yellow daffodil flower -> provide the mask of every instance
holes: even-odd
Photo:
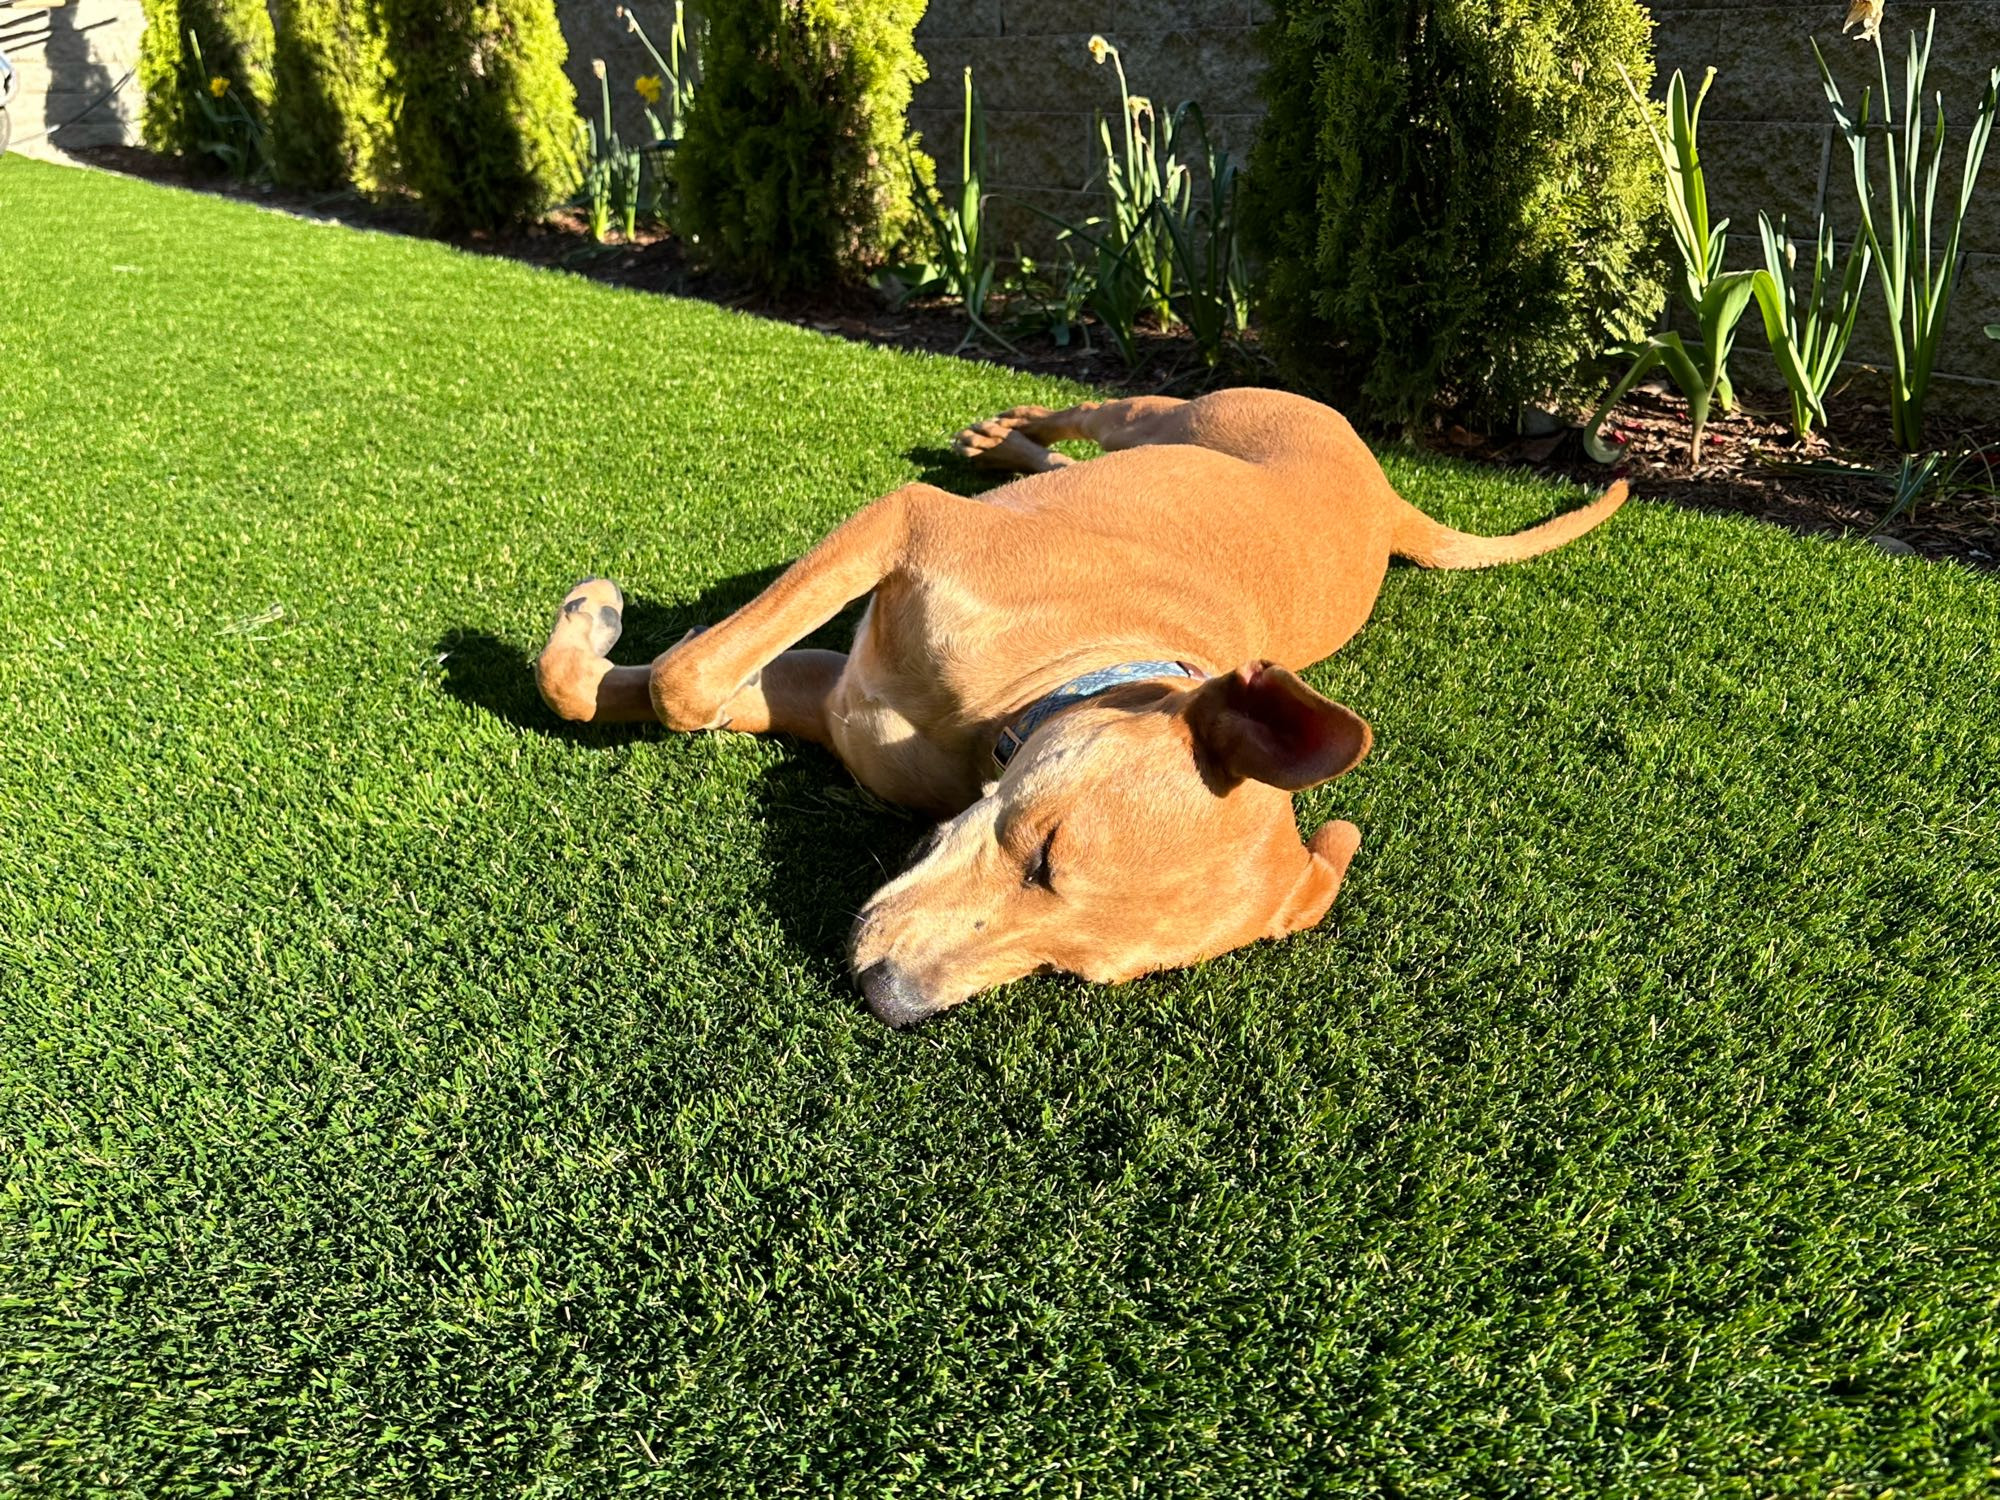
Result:
[[[220,99],[228,92],[231,86],[231,82],[226,76],[214,76],[208,82],[209,91],[213,97]]]
[[[663,94],[663,80],[657,75],[643,75],[636,78],[634,82],[635,90],[649,106],[658,104]]]
[[[1110,49],[1109,45],[1102,36],[1094,34],[1089,40],[1088,45],[1089,52],[1094,62],[1099,65],[1103,64]]]
[[[1872,41],[1877,37],[1886,6],[1886,0],[1852,0],[1846,19],[1843,24],[1843,33],[1859,28],[1857,40]]]

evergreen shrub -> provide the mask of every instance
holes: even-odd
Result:
[[[1260,302],[1266,339],[1291,381],[1384,420],[1409,423],[1437,407],[1504,421],[1522,405],[1589,399],[1606,345],[1638,334],[1661,303],[1658,161],[1616,67],[1620,64],[1643,92],[1652,79],[1651,22],[1635,0],[1274,0],[1264,90],[1270,107],[1249,173],[1251,235],[1264,260]]]
[[[567,53],[551,0],[377,0],[382,40],[395,85],[394,145],[404,183],[417,194],[436,228],[449,232],[489,229],[539,214],[570,195],[580,178],[576,92],[562,69]]]
[[[320,190],[350,185],[379,194],[395,182],[392,80],[381,31],[371,0],[270,0],[275,32],[273,64],[274,92],[269,115],[273,167],[280,182]]]
[[[920,224],[911,184],[929,182],[932,171],[905,119],[913,87],[927,75],[912,36],[925,0],[715,0],[702,7],[707,24],[699,59],[700,77],[675,158],[677,225],[704,258],[782,291],[859,278],[914,245]]]

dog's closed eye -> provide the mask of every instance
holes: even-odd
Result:
[[[1052,851],[1056,836],[1055,830],[1051,830],[1029,861],[1023,876],[1023,884],[1039,886],[1050,891],[1054,890],[1052,867]]]

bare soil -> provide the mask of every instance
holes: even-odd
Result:
[[[1607,437],[1621,442],[1625,457],[1616,471],[1591,461],[1575,428],[1542,438],[1472,433],[1454,425],[1433,436],[1434,445],[1473,459],[1517,465],[1599,487],[1610,473],[1624,471],[1637,493],[1707,511],[1750,515],[1805,534],[1867,535],[1893,503],[1893,489],[1884,479],[1898,468],[1901,455],[1888,440],[1890,418],[1881,373],[1864,368],[1829,403],[1829,432],[1801,445],[1790,431],[1788,398],[1783,392],[1738,388],[1738,410],[1710,419],[1699,462],[1690,461],[1687,402],[1664,383],[1644,384],[1622,401],[1605,424]],[[1926,558],[1955,560],[1984,569],[2000,564],[2000,422],[1933,410],[1927,416],[1927,439],[1953,455],[1967,455],[1962,484],[1892,520],[1879,534],[1891,545],[1900,542]],[[1857,473],[1800,472],[1807,465],[1852,467]]]
[[[1828,433],[1803,446],[1790,433],[1784,393],[1740,387],[1738,410],[1711,419],[1698,463],[1689,461],[1686,401],[1669,389],[1653,383],[1631,392],[1605,424],[1626,455],[1617,470],[1597,464],[1584,453],[1576,427],[1534,438],[1441,424],[1416,440],[1459,457],[1528,469],[1598,488],[1623,471],[1639,494],[1707,511],[1750,515],[1806,534],[1861,535],[1877,525],[1893,494],[1880,476],[1799,471],[1798,465],[1835,463],[1886,476],[1901,457],[1890,443],[1886,389],[1880,372],[1862,366],[1830,402]],[[957,307],[943,303],[892,305],[872,287],[840,289],[797,298],[775,297],[690,261],[680,240],[646,229],[630,242],[595,244],[581,212],[561,209],[537,223],[498,233],[445,237],[462,249],[558,268],[611,284],[664,294],[694,297],[862,342],[966,357],[1132,393],[1194,393],[1213,384],[1277,384],[1275,372],[1251,335],[1218,371],[1204,367],[1186,334],[1142,332],[1137,367],[1129,367],[1102,334],[1061,347],[1014,308],[993,319],[1012,347],[966,338],[967,324]],[[2000,398],[1979,417],[1932,410],[1927,437],[1936,447],[1976,458],[1961,471],[1970,481],[1894,520],[1880,535],[1926,558],[2000,569]],[[389,232],[428,236],[426,220],[412,201],[375,202],[349,192],[310,194],[246,185],[137,148],[105,145],[75,153],[87,165],[238,198],[278,210]]]

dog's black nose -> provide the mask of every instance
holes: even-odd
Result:
[[[880,960],[861,972],[857,978],[870,1010],[880,1021],[893,1028],[903,1028],[925,1019],[937,1009],[891,960]]]

